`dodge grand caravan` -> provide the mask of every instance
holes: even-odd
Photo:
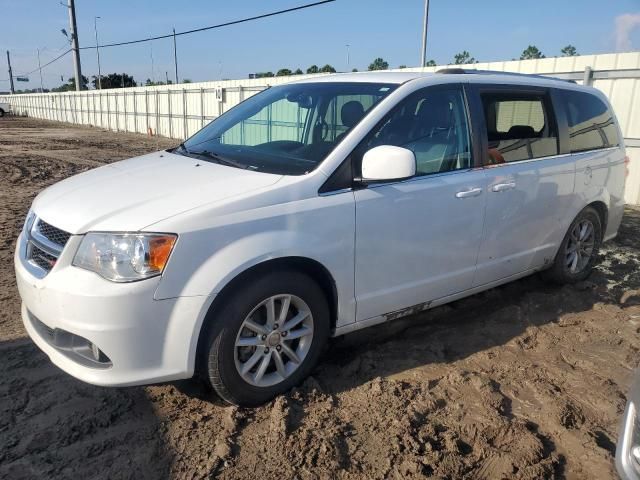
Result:
[[[28,214],[14,256],[25,327],[35,343],[64,371],[91,384],[118,386],[145,384],[201,376],[228,403],[255,406],[301,382],[318,360],[327,338],[418,312],[541,271],[556,282],[576,282],[589,276],[601,243],[615,236],[621,221],[627,161],[617,121],[605,97],[595,89],[544,77],[451,70],[436,74],[396,73],[343,74],[303,80],[267,89],[226,112],[176,148],[114,163],[67,179],[40,192]]]

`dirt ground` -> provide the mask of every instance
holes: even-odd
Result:
[[[434,310],[334,340],[312,376],[299,388],[256,410],[244,410],[222,405],[203,388],[191,382],[145,387],[113,389],[85,385],[60,371],[27,339],[19,317],[19,299],[14,281],[12,259],[15,240],[33,196],[44,187],[63,178],[104,163],[172,145],[174,141],[19,118],[0,119],[0,478],[193,478],[264,479],[395,478],[536,478],[603,479],[615,477],[613,462],[618,426],[631,376],[640,359],[640,210],[628,209],[618,238],[605,246],[598,270],[586,282],[573,286],[555,287],[534,276]]]

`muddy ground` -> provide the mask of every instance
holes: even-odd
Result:
[[[111,389],[88,386],[59,371],[26,337],[19,316],[19,299],[13,278],[12,259],[15,240],[33,196],[42,188],[63,178],[104,163],[172,145],[174,141],[19,118],[3,118],[0,127],[0,478],[218,478],[241,479],[268,478],[488,478],[538,478],[603,479],[615,477],[613,462],[618,426],[631,376],[640,359],[640,210],[628,209],[618,239],[607,244],[599,268],[586,283],[558,288],[534,276],[434,310],[332,341],[312,377],[299,388],[256,410],[243,410],[222,405],[200,386],[187,382],[141,388]]]

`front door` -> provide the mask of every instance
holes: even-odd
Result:
[[[370,186],[355,191],[356,209],[356,230],[355,281],[358,321],[422,304],[468,289],[472,284],[482,232],[486,195],[486,178],[482,169],[473,169],[470,136],[464,92],[459,85],[425,88],[410,95],[391,111],[357,148],[353,160],[357,173],[362,154],[377,145],[395,145],[410,149],[416,154],[416,177],[405,181]]]

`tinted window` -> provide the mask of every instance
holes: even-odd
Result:
[[[512,93],[482,94],[482,100],[487,129],[489,162],[493,164],[497,164],[550,156],[558,154],[558,145],[557,130],[548,107],[549,103],[544,95],[536,95]]]
[[[470,168],[471,161],[469,131],[463,94],[460,89],[436,89],[430,88],[413,93],[396,106],[365,139],[358,148],[359,155],[363,155],[367,150],[380,145],[391,145],[403,147],[412,150],[416,157],[416,175],[424,175]]]
[[[612,113],[604,102],[594,95],[583,92],[562,90],[565,105],[569,130],[571,152],[578,152],[615,146],[619,145],[618,132]]]

